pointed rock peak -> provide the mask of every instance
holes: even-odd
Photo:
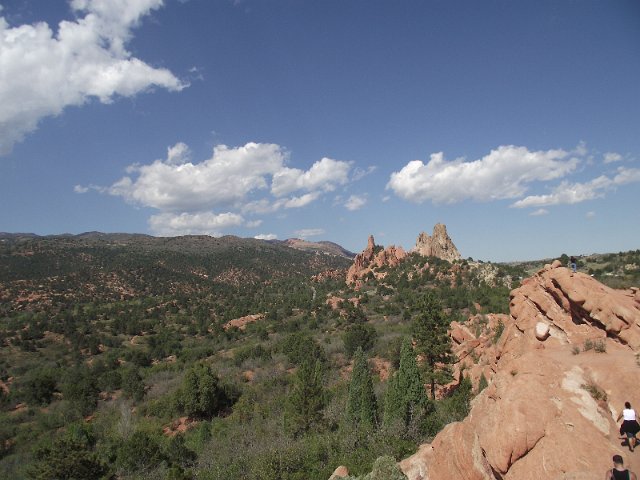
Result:
[[[445,224],[437,223],[433,229],[433,235],[430,236],[423,232],[419,234],[416,245],[412,251],[420,254],[424,256],[432,256],[452,262],[456,260],[460,260],[462,256],[453,243],[447,232]]]
[[[368,248],[373,249],[375,246],[375,241],[373,235],[370,235],[368,238],[367,250]]]
[[[369,259],[373,258],[374,253],[375,249],[375,241],[373,235],[370,235],[368,239],[367,247],[363,250],[362,254],[365,258]]]

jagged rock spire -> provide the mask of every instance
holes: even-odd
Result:
[[[462,256],[452,241],[448,234],[444,224],[439,223],[434,226],[432,237],[423,232],[418,236],[415,247],[412,251],[420,254],[424,256],[432,256],[452,262],[456,260],[460,260]]]

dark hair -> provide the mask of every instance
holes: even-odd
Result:
[[[614,463],[622,465],[624,462],[623,463],[623,458],[619,455],[614,455],[613,457],[613,461]]]
[[[631,406],[630,402],[626,401],[628,402],[625,402],[625,408],[630,409],[631,407]]]

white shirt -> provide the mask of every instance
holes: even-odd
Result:
[[[623,418],[625,421],[628,420],[635,420],[636,418],[636,413],[634,409],[624,409],[623,412]]]

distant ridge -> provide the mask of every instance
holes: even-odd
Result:
[[[50,235],[39,235],[32,233],[16,233],[0,232],[0,241],[10,241],[14,242],[48,240],[56,240],[90,245],[99,244],[114,244],[122,246],[135,246],[157,250],[191,251],[191,252],[223,249],[234,246],[258,246],[266,243],[275,246],[286,247],[308,253],[321,253],[340,257],[351,260],[355,257],[355,253],[349,251],[337,244],[329,241],[311,242],[301,239],[273,240],[264,241],[253,238],[244,238],[232,235],[217,237],[206,235],[189,235],[169,237],[158,237],[146,234],[132,233],[107,233],[96,231],[91,231],[78,234],[71,234],[67,233]]]
[[[270,241],[274,243],[280,243],[295,249],[308,252],[316,252],[339,256],[344,258],[353,259],[356,255],[356,254],[333,242],[327,241],[312,242],[296,238],[291,238],[283,241],[276,240]]]

